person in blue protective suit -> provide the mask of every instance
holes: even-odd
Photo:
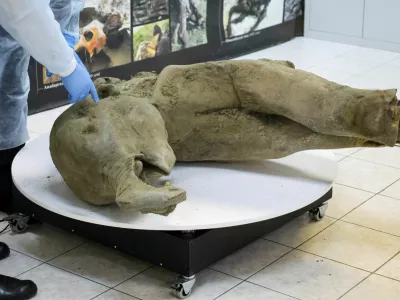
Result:
[[[64,86],[68,93],[69,102],[73,103],[84,99],[90,96],[97,103],[99,99],[95,87],[88,72],[73,49],[78,38],[79,24],[79,14],[84,5],[84,0],[0,0],[0,211],[9,213],[12,209],[12,190],[11,165],[15,156],[29,138],[27,128],[27,101],[30,85],[28,75],[28,67],[30,56],[46,67],[49,72],[60,75]],[[37,286],[30,280],[23,281],[0,274],[0,300],[21,300],[33,298],[37,292]],[[0,261],[10,255],[10,250],[5,243],[0,242]]]

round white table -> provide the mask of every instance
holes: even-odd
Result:
[[[332,153],[328,151],[308,151],[295,154],[282,159],[240,163],[205,163],[177,164],[170,175],[165,178],[174,185],[187,190],[187,200],[177,206],[176,210],[167,217],[158,215],[127,212],[121,211],[117,205],[98,207],[86,203],[78,199],[64,182],[52,161],[49,150],[49,135],[43,135],[25,146],[17,155],[12,166],[12,174],[15,185],[26,198],[45,209],[63,216],[85,222],[106,226],[131,229],[174,231],[182,231],[220,228],[254,223],[284,215],[305,207],[325,195],[331,188],[337,173],[337,163]]]

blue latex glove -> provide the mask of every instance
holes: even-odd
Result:
[[[64,33],[62,33],[66,41],[70,48],[74,49],[75,46],[77,42],[77,40],[74,36]],[[74,50],[74,56],[78,64],[80,64],[85,67],[83,63],[77,53]],[[51,77],[53,74],[46,69],[46,75],[47,77]]]
[[[86,99],[90,93],[96,103],[100,100],[95,87],[88,72],[85,67],[78,63],[77,64],[75,70],[69,75],[65,77],[62,77],[62,81],[65,87],[69,94],[68,99],[70,104]]]

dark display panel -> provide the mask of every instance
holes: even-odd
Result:
[[[80,39],[74,48],[89,71],[93,79],[100,77],[116,77],[127,80],[134,74],[141,71],[159,71],[170,64],[189,64],[213,60],[219,60],[242,55],[249,52],[287,41],[303,32],[304,15],[304,0],[133,0],[129,1],[115,0],[86,0],[85,7],[80,16]],[[29,70],[31,82],[31,89],[28,100],[30,114],[67,104],[67,94],[58,75],[47,77],[45,67],[31,59]]]

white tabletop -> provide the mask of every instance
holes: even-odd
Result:
[[[332,153],[325,151],[308,151],[295,154],[283,159],[246,163],[221,164],[213,163],[177,164],[168,178],[172,184],[186,190],[188,199],[177,206],[176,210],[167,217],[158,215],[123,212],[115,205],[104,207],[96,207],[79,200],[66,185],[53,163],[49,151],[49,135],[47,134],[27,144],[15,158],[12,169],[14,183],[24,196],[45,209],[70,218],[101,225],[124,228],[150,230],[193,230],[217,228],[240,225],[261,221],[283,215],[304,207],[317,200],[330,190],[337,173],[337,164]]]

